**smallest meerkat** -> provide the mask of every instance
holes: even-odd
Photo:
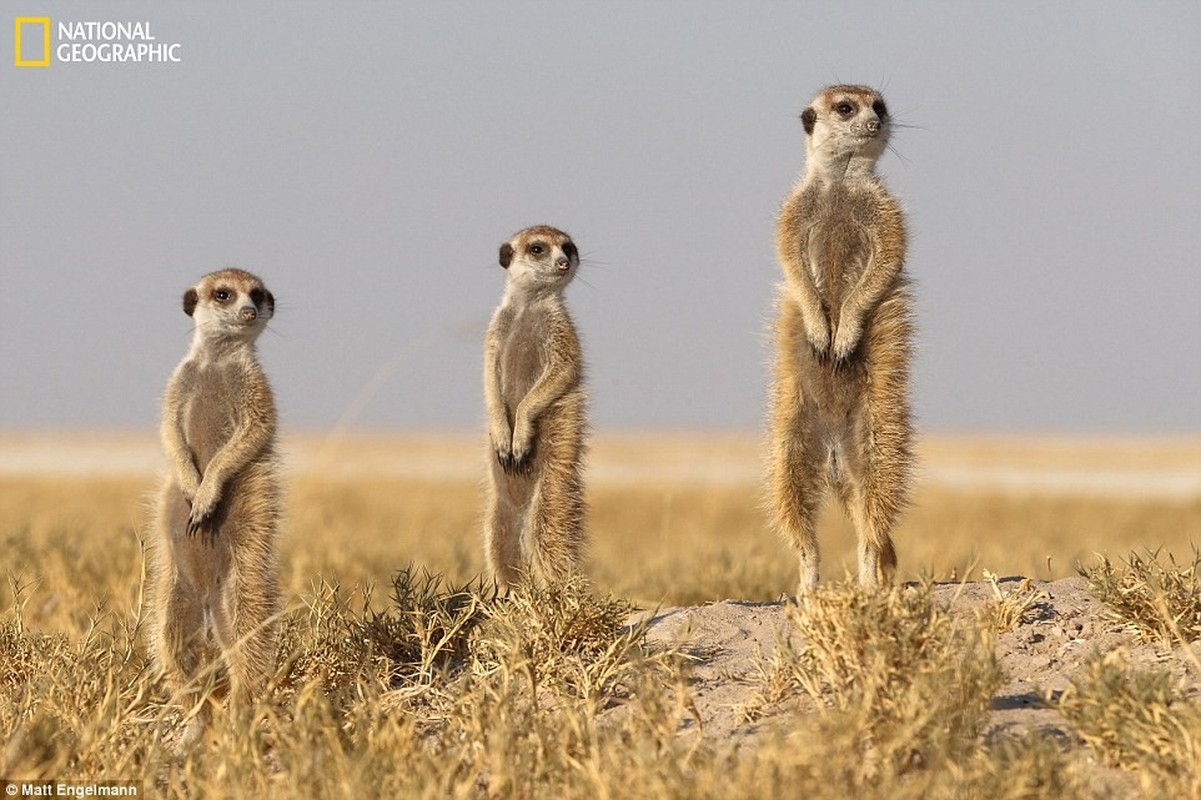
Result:
[[[489,566],[502,592],[525,580],[559,582],[578,569],[584,545],[582,467],[586,423],[582,354],[577,332],[563,300],[563,291],[575,276],[579,263],[577,247],[566,233],[548,226],[535,226],[520,231],[499,247],[499,263],[508,272],[503,300],[494,314],[485,338],[484,385],[490,441],[488,505],[485,515],[485,549]]]
[[[257,356],[255,342],[274,313],[274,298],[258,277],[242,270],[226,269],[206,275],[183,295],[183,309],[194,321],[193,345],[168,382],[163,402],[162,436],[169,467],[159,496],[151,589],[152,657],[160,672],[170,679],[192,717],[180,746],[189,747],[202,733],[211,712],[204,684],[220,667],[234,701],[244,707],[264,691],[275,659],[275,630],[279,603],[274,551],[281,506],[275,451],[277,417],[272,393]]]

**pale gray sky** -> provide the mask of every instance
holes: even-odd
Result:
[[[759,428],[770,352],[765,335],[778,271],[772,244],[774,213],[803,166],[802,108],[817,88],[836,81],[881,85],[901,128],[879,167],[907,209],[921,333],[913,394],[925,430],[1123,432],[1201,431],[1201,6],[1195,2],[836,3],[195,3],[17,0],[0,17],[0,428],[107,426],[154,429],[160,389],[190,340],[178,296],[202,273],[231,264],[258,272],[279,298],[278,316],[260,346],[287,427],[464,428],[481,421],[480,336],[504,285],[495,249],[514,229],[545,222],[571,232],[586,260],[569,295],[589,361],[592,415],[597,427]],[[15,16],[48,16],[54,21],[148,21],[157,41],[181,43],[181,64],[55,64],[43,69],[14,67],[12,27]]]

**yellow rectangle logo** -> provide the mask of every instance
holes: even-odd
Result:
[[[49,17],[17,17],[14,21],[14,62],[16,67],[45,67],[50,64],[51,52],[51,22]],[[22,43],[23,39],[23,28],[29,28],[25,33],[25,39],[28,44],[31,36],[36,37],[36,32],[32,29],[40,24],[41,28],[42,53],[40,60],[24,58]],[[38,40],[33,38],[34,43]]]

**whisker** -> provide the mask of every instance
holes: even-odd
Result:
[[[886,147],[887,150],[891,152],[901,161],[908,164],[912,161],[905,156],[893,145],[890,142]]]

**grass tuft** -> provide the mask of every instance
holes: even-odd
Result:
[[[992,651],[991,632],[973,621],[959,621],[934,602],[931,583],[926,583],[870,593],[849,585],[821,588],[806,596],[788,613],[794,627],[787,639],[800,639],[800,646],[779,646],[762,671],[765,678],[760,708],[801,691],[819,704],[816,736],[819,741],[837,742],[857,757],[839,759],[842,766],[837,781],[849,790],[889,783],[914,770],[943,769],[974,754],[991,696],[1001,683],[1001,674]]]
[[[993,592],[993,601],[982,607],[983,618],[989,628],[998,634],[1014,630],[1021,624],[1033,621],[1046,608],[1050,598],[1047,592],[1035,589],[1029,578],[1023,578],[1016,589],[1006,592],[1001,591],[999,576],[987,570],[983,570],[983,576]]]
[[[1147,774],[1166,795],[1201,797],[1201,707],[1181,697],[1168,674],[1162,670],[1132,669],[1128,663],[1128,652],[1119,649],[1091,658],[1082,677],[1073,680],[1069,688],[1060,693],[1047,693],[1047,701],[1071,723],[1082,740],[1090,745],[1105,764]]]
[[[1088,580],[1091,591],[1110,608],[1117,619],[1131,627],[1146,639],[1156,639],[1170,646],[1201,641],[1201,552],[1193,545],[1191,562],[1179,565],[1171,552],[1163,560],[1160,550],[1148,550],[1143,556],[1134,551],[1116,567],[1105,555],[1098,555],[1098,564],[1092,567],[1078,566],[1079,573]]]

